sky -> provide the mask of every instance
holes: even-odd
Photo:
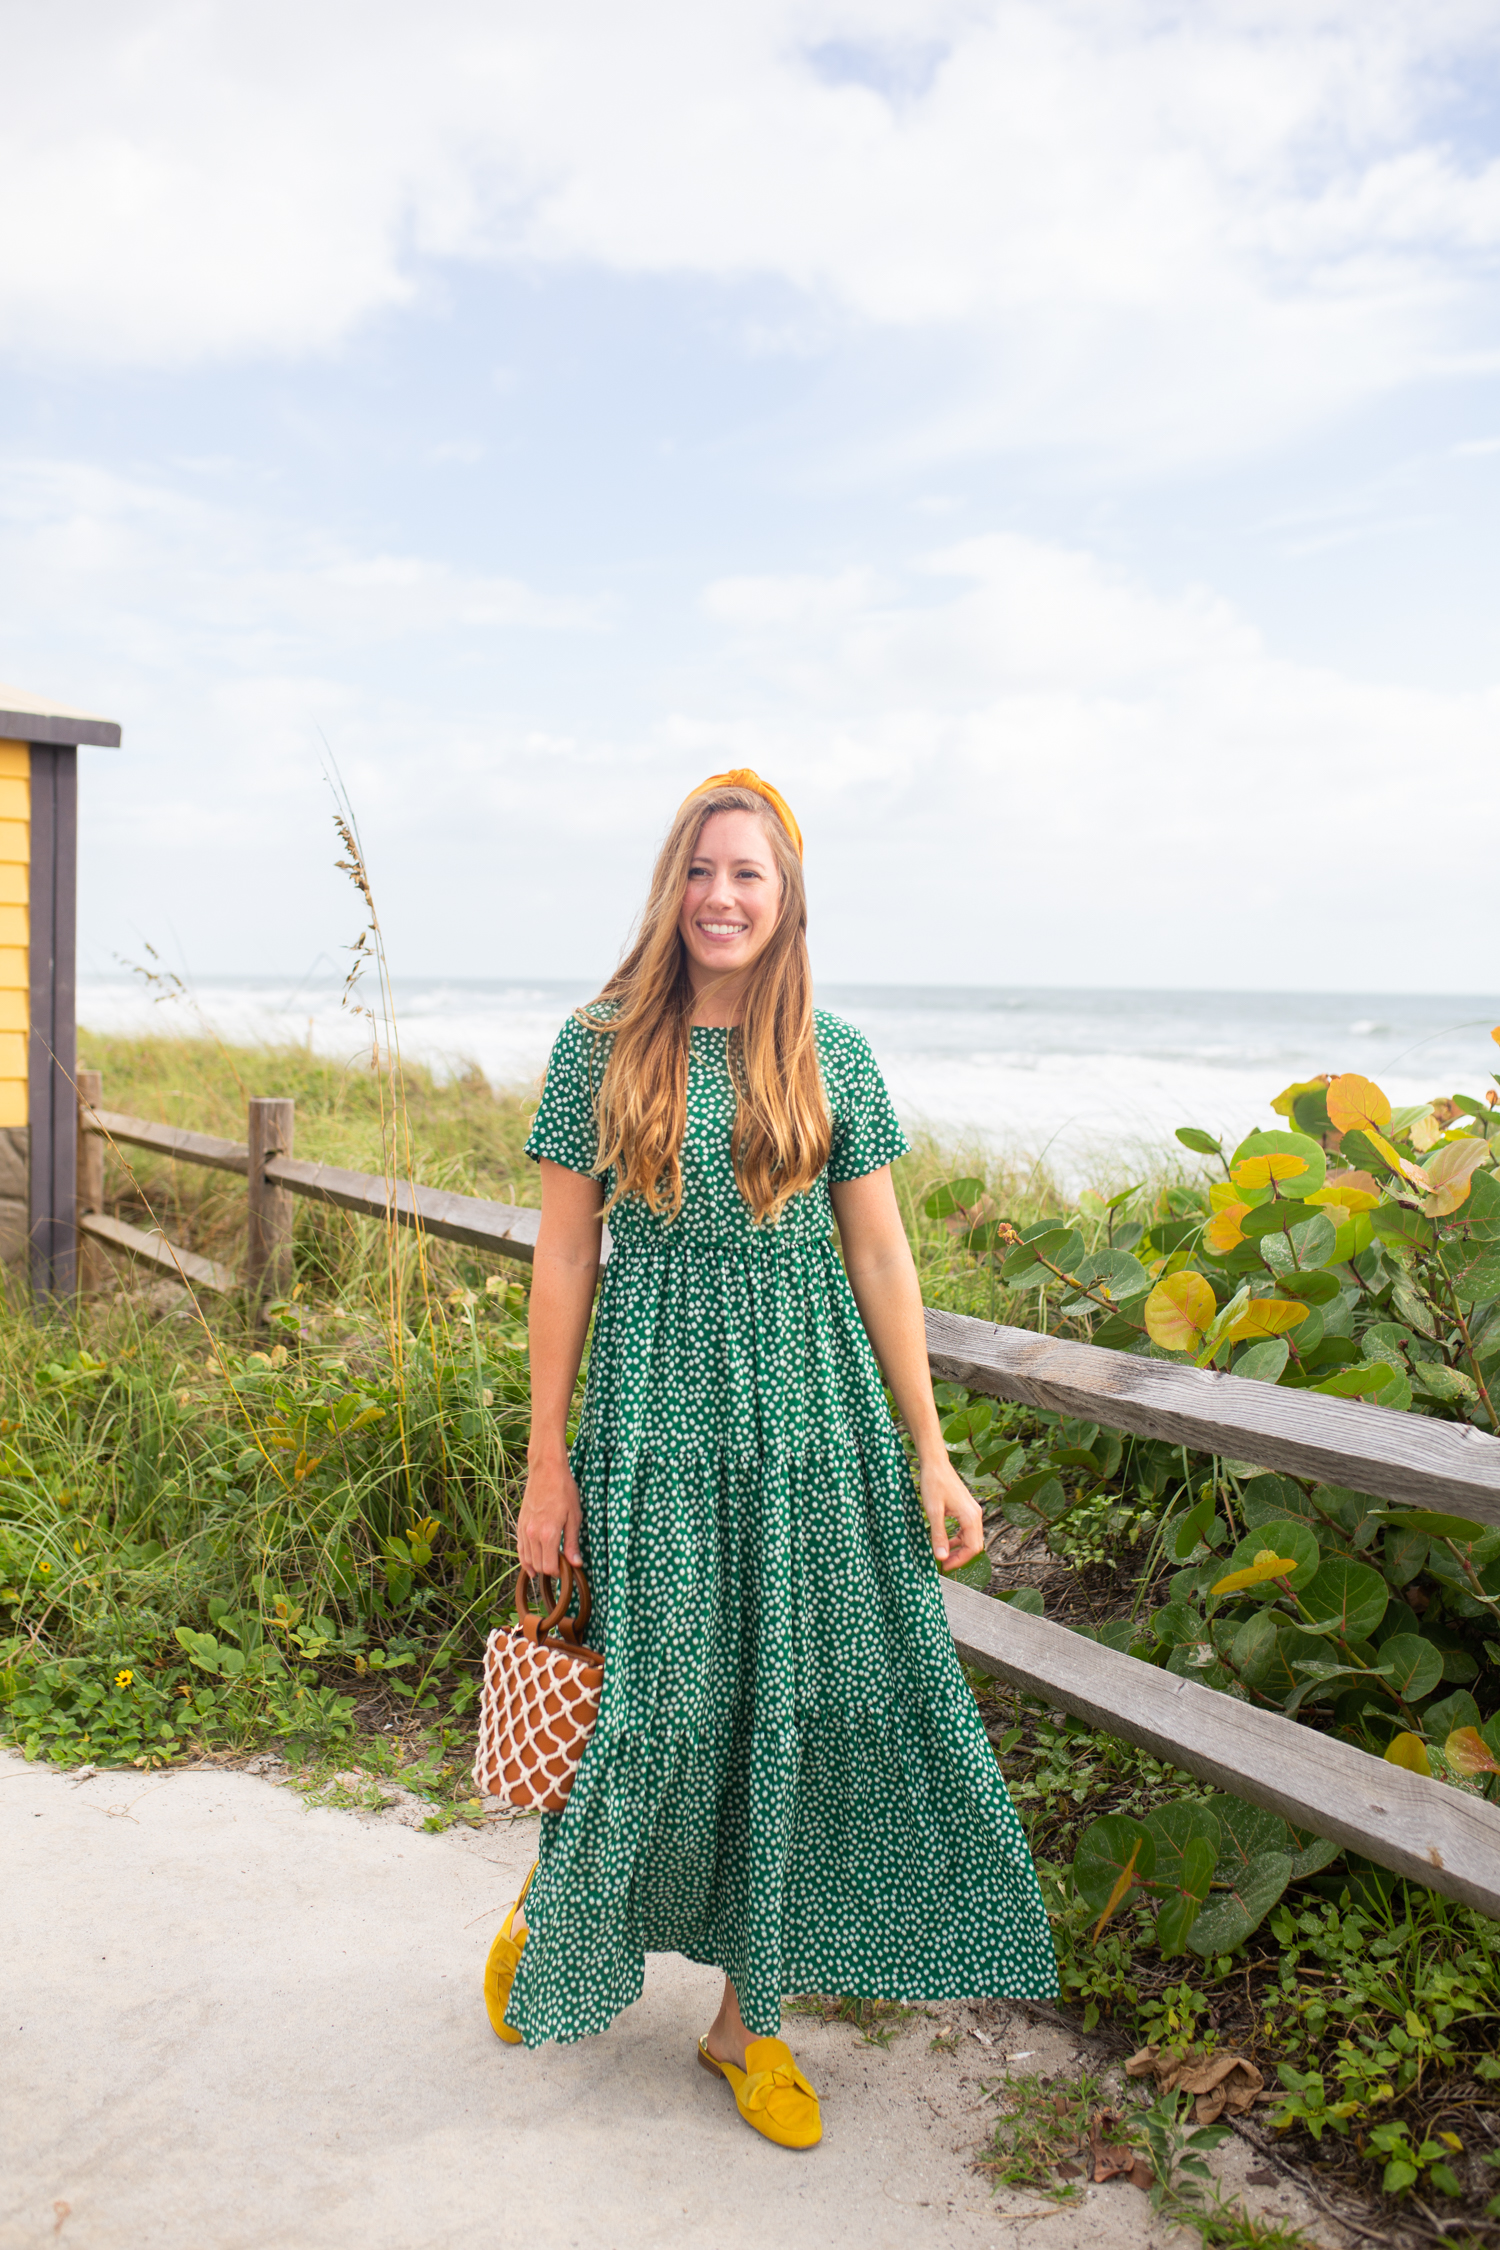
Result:
[[[361,916],[335,860],[330,775],[355,806],[393,966],[407,975],[603,977],[617,956],[674,806],[707,773],[750,763],[786,792],[806,832],[815,968],[828,981],[1480,992],[1500,982],[1496,824],[1500,705],[1500,6],[1489,0],[696,0],[303,1],[62,0],[10,12],[0,162],[0,679],[122,721],[124,749],[82,756],[81,963],[90,974],[154,949],[184,975],[300,973],[341,960]]]

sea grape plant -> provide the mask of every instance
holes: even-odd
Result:
[[[1395,1110],[1378,1085],[1346,1072],[1291,1085],[1271,1105],[1289,1126],[1250,1134],[1230,1153],[1201,1127],[1179,1127],[1179,1142],[1216,1162],[1224,1177],[1170,1193],[1168,1213],[1143,1222],[1120,1215],[1132,1197],[1080,1196],[1077,1217],[1013,1230],[1002,1219],[979,1222],[969,1247],[1000,1260],[1000,1280],[1013,1289],[1050,1292],[1057,1312],[1097,1344],[1229,1369],[1238,1375],[1498,1426],[1492,1392],[1500,1367],[1500,1118],[1493,1089],[1482,1102],[1461,1094]]]
[[[1396,1109],[1378,1086],[1356,1073],[1328,1074],[1284,1088],[1271,1107],[1286,1124],[1250,1135],[1229,1153],[1201,1127],[1181,1127],[1177,1139],[1220,1173],[1170,1189],[1143,1213],[1138,1190],[1080,1197],[1070,1214],[1016,1229],[984,1209],[979,1181],[948,1182],[927,1203],[1013,1292],[1038,1292],[1038,1324],[1103,1346],[1495,1429],[1500,1362],[1500,1118],[1495,1090]],[[1156,1606],[1083,1629],[1110,1646],[1247,1701],[1332,1730],[1401,1766],[1500,1797],[1500,1720],[1493,1686],[1500,1663],[1500,1528],[1228,1463],[1197,1488],[1178,1449],[1051,1417],[1048,1442],[1024,1445],[1008,1409],[952,1398],[944,1427],[952,1452],[997,1514],[1066,1548],[1069,1521],[1110,1493],[1161,1507],[1141,1578]],[[1105,1923],[1127,1898],[1152,1902],[1163,1950],[1231,1951],[1311,1862],[1271,1817],[1225,1801],[1212,1808],[1174,1807],[1141,1823],[1116,1815],[1086,1831],[1074,1869],[1078,1890]],[[1176,1566],[1159,1600],[1161,1566]]]

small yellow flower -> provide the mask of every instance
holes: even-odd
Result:
[[[129,1688],[133,1683],[133,1670],[126,1668],[118,1671],[115,1677],[115,1687],[120,1688]]]

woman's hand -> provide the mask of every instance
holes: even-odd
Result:
[[[565,1458],[543,1464],[533,1464],[529,1470],[517,1527],[518,1564],[531,1577],[558,1576],[559,1551],[573,1565],[580,1565],[581,1504],[578,1489]]]
[[[925,1462],[920,1469],[920,1492],[922,1505],[927,1518],[934,1555],[945,1572],[953,1572],[976,1558],[984,1549],[983,1510],[945,1456]],[[948,1518],[957,1518],[958,1532],[951,1539],[946,1526]]]

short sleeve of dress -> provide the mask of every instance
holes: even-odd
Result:
[[[862,1177],[890,1163],[907,1151],[910,1145],[896,1117],[886,1086],[866,1039],[850,1025],[820,1012],[818,1018],[821,1056],[834,1124],[828,1170],[829,1181],[840,1182]]]
[[[570,1016],[556,1039],[547,1067],[542,1097],[524,1152],[534,1160],[548,1159],[578,1173],[593,1174],[598,1148],[594,1093],[603,1065],[599,1038]]]

